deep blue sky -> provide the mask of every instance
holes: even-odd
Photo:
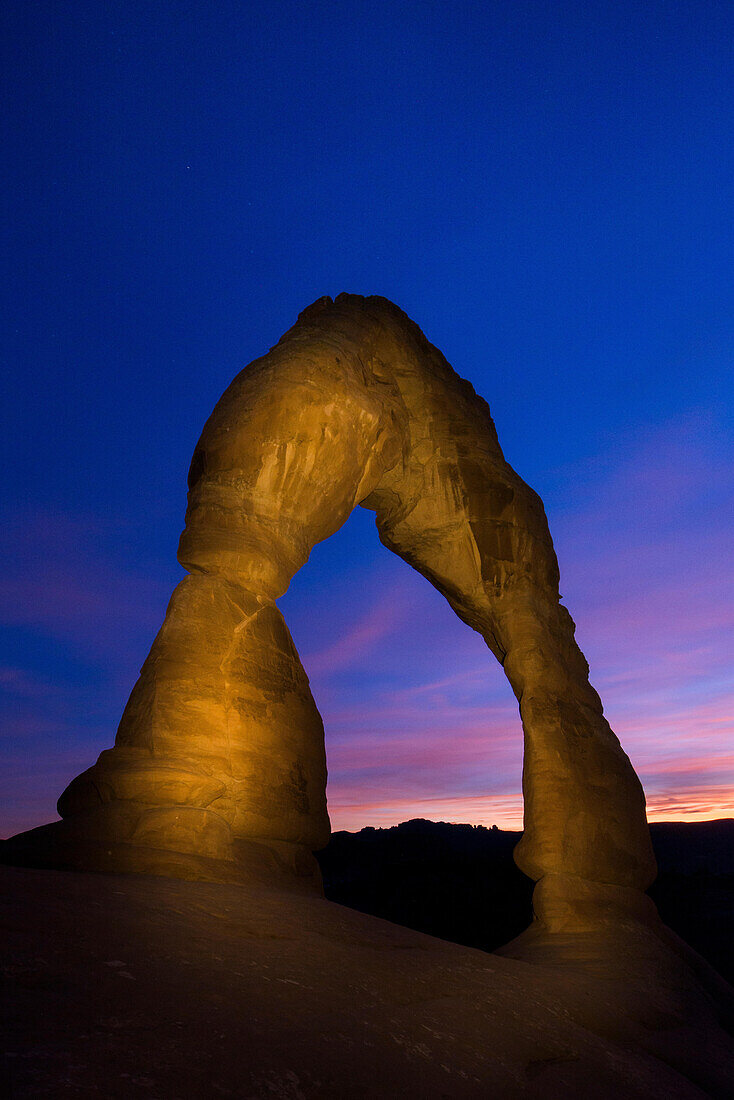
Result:
[[[6,830],[47,820],[62,785],[106,747],[180,571],[175,562],[190,454],[211,407],[234,373],[273,344],[311,299],[343,290],[387,295],[403,307],[490,403],[507,458],[545,498],[561,561],[564,593],[615,725],[662,813],[700,813],[731,798],[732,783],[730,578],[732,353],[734,346],[734,7],[728,1],[372,3],[10,2],[2,7],[4,361],[0,412],[3,447],[0,687],[4,685]],[[519,730],[511,698],[479,644],[424,582],[379,547],[368,516],[355,516],[343,533],[316,552],[283,604],[332,738],[330,799],[340,821],[380,823],[418,812],[440,817],[442,797],[454,818],[511,820],[519,804]]]

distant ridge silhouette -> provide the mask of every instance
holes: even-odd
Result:
[[[356,833],[334,832],[328,846],[318,854],[327,897],[333,901],[454,942],[491,951],[509,941],[526,927],[531,917],[532,884],[515,866],[511,854],[521,832],[490,827],[438,822],[418,818],[385,829],[368,827]],[[658,879],[649,891],[659,909],[661,918],[729,980],[734,980],[734,818],[711,821],[651,823],[650,830],[659,869]]]

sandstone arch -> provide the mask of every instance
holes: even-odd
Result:
[[[380,539],[441,591],[459,617],[480,633],[503,666],[518,699],[525,737],[524,769],[525,833],[515,855],[520,868],[543,885],[546,912],[557,909],[559,895],[581,897],[603,888],[616,899],[647,887],[655,875],[641,785],[605,718],[574,635],[574,623],[559,599],[557,564],[541,500],[505,462],[487,405],[400,310],[386,299],[343,295],[314,302],[272,350],[235,377],[206,424],[191,463],[188,508],[178,557],[188,574],[173,593],[167,614],[123,714],[114,747],[71,783],[58,802],[63,822],[28,835],[35,861],[226,880],[282,873],[312,880],[314,851],[328,840],[323,727],[300,661],[276,603],[315,544],[337,531],[357,504],[375,511]]]

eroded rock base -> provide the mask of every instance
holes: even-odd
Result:
[[[11,866],[78,871],[89,870],[100,872],[149,875],[174,878],[186,881],[269,886],[286,892],[323,895],[321,872],[313,853],[304,846],[283,842],[233,839],[224,856],[193,851],[178,851],[120,842],[113,835],[107,838],[93,833],[85,822],[79,823],[73,819],[49,824],[0,842],[0,861]]]

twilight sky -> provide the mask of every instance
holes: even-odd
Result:
[[[119,716],[181,572],[175,561],[190,455],[210,408],[236,372],[274,343],[306,304],[324,293],[380,293],[398,302],[490,404],[507,459],[544,499],[561,566],[561,589],[611,723],[643,780],[652,819],[732,816],[734,812],[734,508],[732,416],[734,343],[734,8],[727,0],[359,2],[111,0],[7,0],[0,11],[3,99],[3,320],[0,623],[0,836],[49,821],[63,786],[112,742]],[[519,827],[522,742],[517,705],[495,659],[424,579],[378,544],[371,514],[357,512],[339,534],[317,548],[281,603],[326,723],[332,826],[388,825],[413,816]]]

